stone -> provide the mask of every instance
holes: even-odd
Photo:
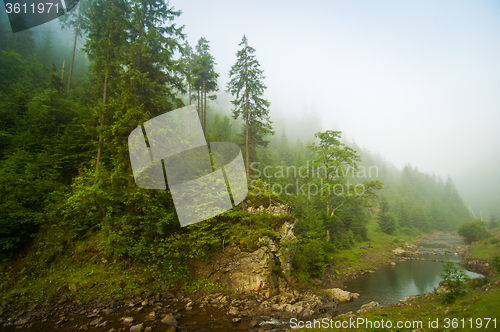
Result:
[[[393,250],[393,253],[397,254],[401,254],[405,253],[405,250],[401,248],[397,248]]]
[[[80,326],[79,330],[82,330],[87,331],[89,328],[87,324],[83,324],[85,325]]]
[[[26,318],[22,318],[18,320],[13,324],[17,325],[25,325],[27,322],[28,324],[29,318],[25,317]]]
[[[302,317],[304,318],[308,318],[313,316],[315,312],[312,310],[308,308],[306,308],[302,313]]]
[[[156,317],[156,312],[154,311],[152,311],[146,316],[145,321],[154,321]]]
[[[108,315],[112,313],[113,311],[113,309],[107,308],[101,311],[106,315]]]
[[[230,307],[230,309],[228,313],[230,315],[235,316],[239,314],[239,310],[235,307]]]
[[[322,285],[323,282],[320,280],[316,278],[310,278],[309,282],[314,286],[318,286]]]
[[[135,325],[130,328],[130,332],[142,332],[143,330],[143,323],[141,323],[136,325]]]
[[[134,318],[132,317],[122,317],[121,322],[124,324],[128,324],[134,322]]]
[[[232,319],[233,323],[237,323],[241,322],[241,318],[234,318]]]
[[[144,332],[152,332],[152,328],[150,327],[146,327],[144,330]]]
[[[90,281],[86,283],[85,286],[90,289],[91,288],[95,286],[96,284],[95,282],[91,281]]]
[[[93,320],[88,324],[91,326],[95,326],[101,323],[103,319],[104,318],[100,317],[98,318],[97,318]]]
[[[79,288],[78,284],[74,283],[72,284],[70,284],[69,287],[68,287],[71,292],[76,292],[80,289]]]
[[[97,328],[102,327],[108,326],[107,325],[111,322],[105,321],[101,323],[96,325]]]
[[[168,326],[178,327],[178,323],[177,321],[170,312],[168,315],[167,313],[161,321],[164,324]]]
[[[374,308],[379,307],[379,303],[374,301],[372,301],[368,303],[361,306],[361,308],[356,312],[360,313],[363,313],[369,310]]]
[[[353,296],[350,292],[342,290],[339,288],[335,288],[331,289],[328,289],[325,291],[327,299],[332,300],[336,302],[348,302],[352,300]]]

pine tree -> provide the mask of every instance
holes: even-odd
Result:
[[[206,133],[207,110],[207,94],[213,92],[218,91],[217,79],[220,75],[214,71],[215,62],[213,57],[209,52],[210,48],[209,43],[204,37],[201,37],[198,42],[195,48],[196,51],[193,57],[192,73],[193,85],[198,92],[198,109],[200,114],[200,118],[204,132]],[[216,99],[216,95],[210,95],[208,97],[211,101]]]
[[[245,34],[239,46],[243,48],[236,53],[237,61],[232,67],[229,73],[230,81],[227,86],[227,91],[231,93],[236,98],[231,101],[235,108],[233,110],[233,116],[236,120],[241,115],[244,120],[246,160],[246,167],[247,177],[249,177],[250,153],[251,148],[255,151],[257,145],[266,145],[265,136],[274,134],[269,116],[269,109],[270,103],[266,100],[262,98],[264,91],[267,87],[263,83],[264,76],[259,63],[255,55],[255,49],[249,46]]]
[[[423,205],[423,201],[418,201],[414,204],[411,215],[414,227],[419,229],[423,231],[428,231],[430,228],[430,223],[428,214],[426,209]]]
[[[101,163],[104,141],[103,133],[105,128],[105,121],[109,112],[108,107],[108,103],[116,93],[116,86],[119,80],[120,66],[122,62],[121,54],[128,37],[129,24],[128,20],[130,13],[129,7],[124,0],[96,0],[92,4],[88,12],[89,25],[86,30],[88,37],[85,47],[91,62],[90,68],[91,80],[94,87],[94,92],[100,100],[95,109],[96,114],[99,120],[98,141],[98,145],[96,161],[96,172],[98,172]]]
[[[401,228],[402,227],[410,228],[412,227],[412,223],[410,218],[410,214],[408,204],[408,200],[404,199],[400,201],[398,211],[397,213],[398,217],[398,222]]]
[[[213,119],[213,121],[210,127],[209,137],[208,141],[219,142],[231,142],[231,126],[229,117],[226,115],[221,119],[220,113],[216,113]]]
[[[396,224],[395,220],[394,215],[390,213],[390,207],[386,197],[382,196],[380,200],[379,207],[379,211],[377,215],[377,219],[381,229],[384,233],[389,234],[393,234],[396,229]]]
[[[185,76],[186,82],[188,86],[188,105],[191,105],[192,101],[193,78],[194,54],[192,48],[186,40],[182,48],[182,55],[181,62],[182,70]]]

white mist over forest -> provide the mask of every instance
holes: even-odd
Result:
[[[266,97],[271,103],[271,115],[277,134],[285,130],[289,138],[311,139],[314,132],[327,129],[342,130],[344,137],[373,152],[378,153],[400,169],[408,164],[426,173],[452,177],[467,206],[469,202],[477,214],[500,213],[500,130],[500,99],[497,94],[500,86],[500,4],[495,1],[470,2],[460,1],[418,1],[412,2],[390,1],[313,1],[306,3],[279,1],[234,2],[222,1],[184,1],[171,3],[183,12],[178,21],[186,26],[187,41],[193,46],[201,35],[208,40],[220,74],[219,85],[221,90],[226,89],[228,71],[233,62],[242,35],[246,34],[258,57],[266,78]]]

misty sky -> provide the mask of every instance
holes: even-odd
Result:
[[[201,35],[210,41],[211,52],[217,62],[221,91],[226,88],[229,68],[234,64],[242,35],[246,34],[266,75],[267,98],[271,103],[271,117],[282,118],[290,115],[301,118],[309,116],[321,119],[323,129],[338,129],[362,146],[379,153],[399,168],[408,163],[422,171],[452,177],[466,202],[485,194],[500,206],[500,40],[500,1],[425,1],[354,1],[232,1],[172,0],[171,4],[184,13],[175,21],[184,24],[189,43],[194,46]]]

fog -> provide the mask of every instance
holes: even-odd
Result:
[[[308,2],[272,1],[174,1],[170,4],[184,12],[176,22],[185,25],[186,38],[193,47],[202,35],[208,40],[220,74],[219,87],[224,91],[228,80],[228,73],[236,58],[242,36],[246,34],[266,75],[266,97],[271,103],[271,116],[276,129],[286,128],[289,138],[311,136],[316,130],[339,129],[351,140],[375,153],[379,153],[400,169],[408,163],[422,171],[446,177],[451,176],[466,204],[470,203],[477,216],[483,209],[483,217],[491,211],[500,215],[500,93],[500,3],[496,1],[312,1]],[[228,105],[222,99],[219,106],[230,109]]]
[[[311,1],[307,3],[284,1],[229,1],[173,0],[169,3],[183,13],[174,22],[183,26],[189,43],[193,47],[201,36],[208,40],[220,74],[218,102],[212,102],[211,108],[231,113],[230,96],[225,93],[230,67],[234,64],[242,35],[246,34],[266,77],[266,97],[271,103],[271,118],[277,136],[284,130],[290,140],[312,141],[315,132],[328,129],[341,130],[345,138],[374,153],[379,154],[399,169],[409,164],[424,172],[452,178],[466,205],[470,204],[476,214],[487,218],[490,212],[500,215],[500,25],[500,1],[488,1]],[[32,29],[39,45],[50,35],[57,54],[51,56],[59,71],[64,60],[67,72],[71,60],[74,32],[70,29],[61,31],[59,22],[55,20]],[[88,65],[83,47],[84,39],[78,38],[75,65],[83,68]]]

